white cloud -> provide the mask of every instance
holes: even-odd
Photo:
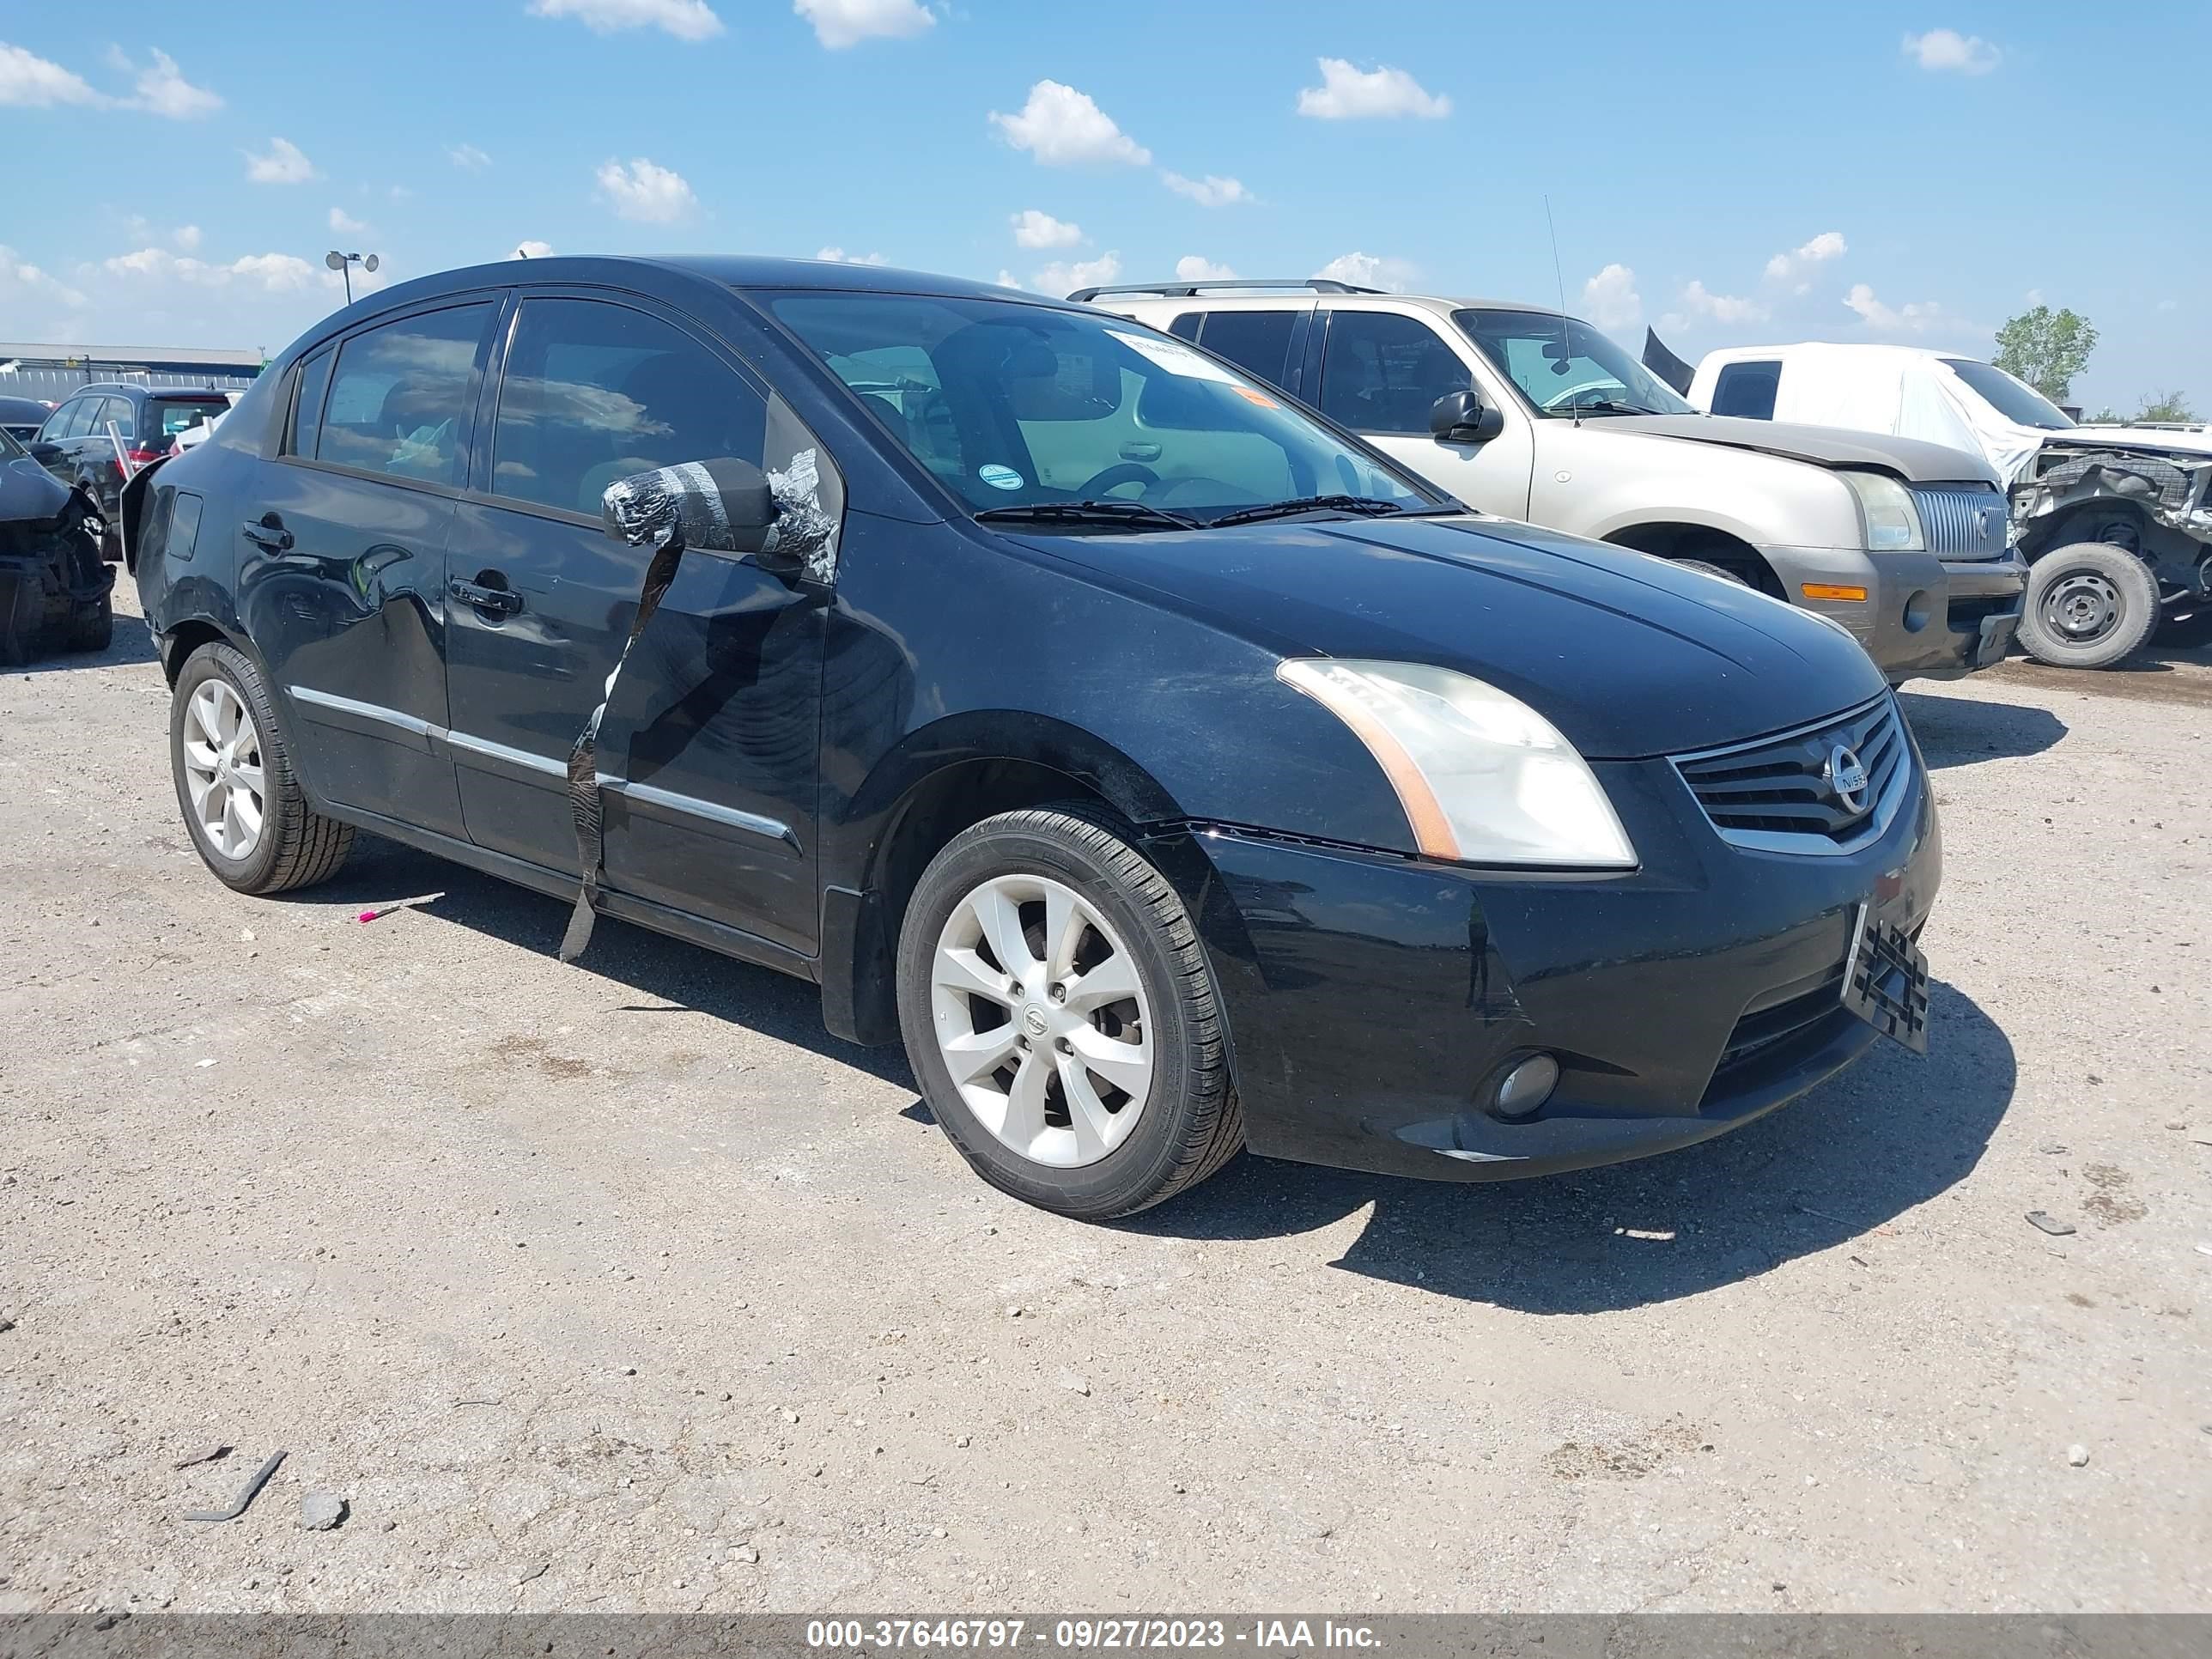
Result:
[[[1769,281],[1795,281],[1796,293],[1807,293],[1811,284],[1805,279],[1816,266],[1839,257],[1849,250],[1842,233],[1831,230],[1818,234],[1793,250],[1775,254],[1766,264],[1765,273]]]
[[[303,290],[320,279],[333,286],[340,278],[294,255],[275,252],[244,256],[227,264],[206,263],[192,257],[175,255],[154,246],[104,260],[103,266],[109,275],[219,287],[238,281],[274,294]]]
[[[1370,255],[1357,250],[1334,258],[1314,273],[1315,276],[1363,286],[1401,290],[1418,273],[1416,268],[1407,261],[1392,257]]]
[[[866,254],[849,254],[842,246],[830,246],[818,249],[814,258],[822,261],[863,265],[880,266],[888,264],[885,257],[879,252],[872,252]]]
[[[73,308],[87,303],[84,295],[54,278],[37,265],[20,260],[12,248],[0,243],[0,297],[20,294],[24,299],[55,301]]]
[[[1222,281],[1235,279],[1238,274],[1228,265],[1210,261],[1200,255],[1186,255],[1176,263],[1175,275],[1185,282]]]
[[[1057,262],[1038,270],[1033,276],[1033,286],[1041,292],[1060,296],[1079,288],[1112,283],[1121,272],[1117,252],[1108,252],[1094,260],[1071,263]]]
[[[170,118],[186,119],[207,116],[225,106],[223,99],[213,92],[185,81],[174,59],[158,49],[152,49],[150,65],[141,70],[120,48],[112,48],[108,57],[112,65],[135,76],[135,95],[125,101],[131,106]]]
[[[1861,283],[1854,285],[1841,302],[1858,314],[1868,328],[1879,334],[1922,333],[1944,319],[1940,305],[1933,301],[1908,303],[1895,308],[1879,301],[1868,283]]]
[[[793,0],[793,11],[811,23],[822,46],[831,50],[845,49],[869,38],[906,38],[933,27],[936,19],[915,0]]]
[[[1060,221],[1038,210],[1028,209],[1009,216],[1017,244],[1022,247],[1038,248],[1073,246],[1084,239],[1079,227],[1071,222]]]
[[[574,18],[596,32],[605,33],[640,27],[658,27],[678,39],[696,42],[720,33],[724,27],[717,14],[702,0],[531,0],[530,12],[545,18]]]
[[[492,164],[489,154],[473,143],[465,143],[447,146],[447,154],[453,165],[470,170],[480,170]]]
[[[1699,280],[1692,280],[1681,289],[1680,304],[1689,316],[1707,318],[1724,325],[1765,320],[1769,314],[1765,307],[1751,300],[1709,291]]]
[[[1066,84],[1042,79],[1032,86],[1023,110],[1014,116],[991,111],[989,119],[1012,148],[1027,150],[1042,165],[1061,165],[1103,162],[1147,165],[1152,158],[1149,150],[1132,140],[1088,95]]]
[[[1316,118],[1337,119],[1413,117],[1439,119],[1450,113],[1450,99],[1428,93],[1408,72],[1386,66],[1364,71],[1345,58],[1319,58],[1323,85],[1300,89],[1297,106],[1298,114]]]
[[[1168,188],[1206,207],[1218,207],[1252,200],[1251,195],[1236,178],[1211,175],[1194,179],[1170,171],[1163,171],[1160,177]]]
[[[1585,283],[1582,295],[1583,313],[1603,330],[1614,331],[1634,328],[1642,319],[1642,303],[1633,269],[1617,262],[1607,264]]]
[[[1902,51],[1923,70],[1936,72],[1951,71],[1973,76],[1987,75],[1996,68],[2002,55],[1999,48],[1977,36],[1963,36],[1950,28],[1939,28],[1917,35],[1908,33],[1903,39]]]
[[[1007,270],[1001,268],[996,279],[997,285],[1014,290],[1022,290],[1024,285]]]
[[[186,252],[196,252],[201,245],[203,238],[202,230],[196,225],[187,224],[177,228],[172,232],[171,240],[175,246]]]
[[[264,184],[295,184],[308,181],[319,176],[310,161],[295,144],[283,137],[273,138],[269,153],[260,155],[244,151],[247,160],[246,176],[250,181]]]
[[[327,222],[331,231],[343,235],[361,235],[368,234],[370,228],[368,225],[349,216],[340,207],[333,206],[329,211]]]
[[[60,104],[92,105],[107,101],[78,75],[21,48],[0,41],[0,106],[47,107]]]
[[[638,157],[627,165],[611,159],[601,165],[595,174],[603,198],[622,218],[645,222],[668,223],[686,216],[697,208],[697,198],[681,174]]]
[[[524,258],[541,258],[551,256],[555,251],[548,242],[537,240],[526,240],[519,243],[511,257]]]

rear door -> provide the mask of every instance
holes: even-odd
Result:
[[[1318,394],[1306,393],[1322,413],[1358,433],[1402,464],[1480,511],[1519,519],[1528,517],[1534,447],[1527,418],[1514,399],[1479,374],[1462,345],[1427,316],[1334,306],[1323,309]],[[1429,424],[1430,408],[1443,395],[1471,389],[1502,412],[1505,424],[1500,434],[1481,444],[1445,443],[1432,435]]]
[[[236,538],[238,604],[250,635],[301,725],[300,763],[313,789],[335,803],[458,837],[465,833],[452,763],[437,742],[446,724],[446,544],[469,463],[474,413],[502,295],[489,293],[446,300],[374,323],[309,355],[295,371],[289,429],[276,457],[261,462],[242,518],[201,531]]]
[[[642,299],[550,289],[528,294],[512,320],[483,422],[492,436],[458,518],[453,544],[448,670],[453,745],[469,834],[480,846],[577,874],[575,829],[565,785],[568,758],[622,653],[635,617],[649,550],[616,541],[604,531],[600,497],[615,479],[675,463],[729,457],[780,470],[813,441],[738,359],[685,320]],[[691,550],[617,682],[596,745],[605,805],[604,864],[611,886],[811,953],[818,932],[813,838],[823,593],[739,556]]]

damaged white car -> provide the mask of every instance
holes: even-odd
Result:
[[[1728,349],[1707,354],[1687,380],[1690,402],[1717,416],[1819,423],[1966,447],[1985,457],[2005,481],[2014,538],[2032,568],[2018,637],[2036,659],[2061,666],[2112,667],[2157,633],[2179,644],[2212,640],[2212,432],[2202,426],[2079,425],[2031,387],[1985,362],[1927,349],[1884,345],[1808,343]],[[1647,343],[1647,362],[1659,369],[1664,348]]]

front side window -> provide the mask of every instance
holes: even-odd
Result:
[[[1716,380],[1712,414],[1771,421],[1774,415],[1781,364],[1775,361],[1732,362],[1721,368]]]
[[[1288,353],[1297,313],[1291,310],[1218,311],[1207,315],[1200,340],[1206,349],[1232,362],[1259,378],[1278,386],[1288,386]]]
[[[1553,313],[1468,308],[1454,313],[1454,319],[1493,368],[1513,382],[1540,416],[1571,419],[1590,416],[1695,413],[1693,407],[1643,367],[1622,347],[1590,325]]]
[[[1298,410],[1277,392],[1164,335],[1125,319],[1002,299],[809,291],[762,295],[771,313],[821,359],[899,444],[973,511],[1108,499],[1163,507],[1200,520],[1322,494],[1354,495],[1415,511],[1436,501],[1364,447],[1349,444]]]
[[[493,438],[493,491],[501,496],[598,517],[606,486],[620,478],[677,463],[728,458],[763,465],[767,413],[766,398],[692,337],[651,315],[618,305],[577,299],[539,298],[524,301],[506,359]]]
[[[351,336],[340,347],[315,454],[324,461],[413,481],[452,485],[460,482],[462,428],[468,407],[471,375],[494,307],[483,302],[405,318]]]
[[[1330,316],[1322,366],[1319,406],[1323,413],[1358,431],[1430,436],[1430,412],[1439,398],[1471,388],[1472,377],[1464,362],[1428,324],[1417,318],[1396,313],[1345,309]]]
[[[1942,359],[1943,365],[2008,421],[2021,426],[2053,430],[2071,428],[2075,423],[2053,404],[2019,380],[1986,362],[1964,359]]]

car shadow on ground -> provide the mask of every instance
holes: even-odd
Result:
[[[1651,1160],[1521,1182],[1449,1184],[1358,1175],[1247,1156],[1192,1193],[1121,1224],[1133,1232],[1197,1239],[1294,1239],[1373,1205],[1364,1231],[1334,1266],[1364,1276],[1533,1314],[1594,1313],[1662,1303],[1755,1277],[1790,1260],[1853,1243],[1856,1257],[1875,1261],[1890,1223],[1962,1180],[1975,1165],[2014,1092],[2015,1056],[2006,1036],[1968,997],[1939,981],[1934,985],[1930,1055],[1922,1059],[1887,1042],[1810,1096],[1717,1139]]]
[[[2069,727],[2051,712],[2033,706],[1900,692],[1898,698],[1929,768],[1938,769],[1993,758],[2016,758],[2035,755],[2051,748],[2067,734]]]
[[[809,982],[603,916],[577,969],[630,991],[608,1016],[611,1019],[656,1019],[686,1012],[702,1015],[811,1050],[896,1085],[913,1088],[913,1078],[900,1048],[854,1045],[831,1036],[822,1024],[819,992]],[[569,904],[465,866],[363,832],[346,866],[334,879],[278,901],[354,913],[426,893],[440,896],[418,908],[429,916],[551,958],[557,950],[570,914]],[[410,918],[403,912],[361,927],[406,927]]]
[[[89,668],[123,666],[157,661],[157,653],[151,635],[136,617],[118,613],[110,646],[99,652],[70,652],[55,649],[44,650],[33,661],[9,668],[4,672],[26,675]]]

